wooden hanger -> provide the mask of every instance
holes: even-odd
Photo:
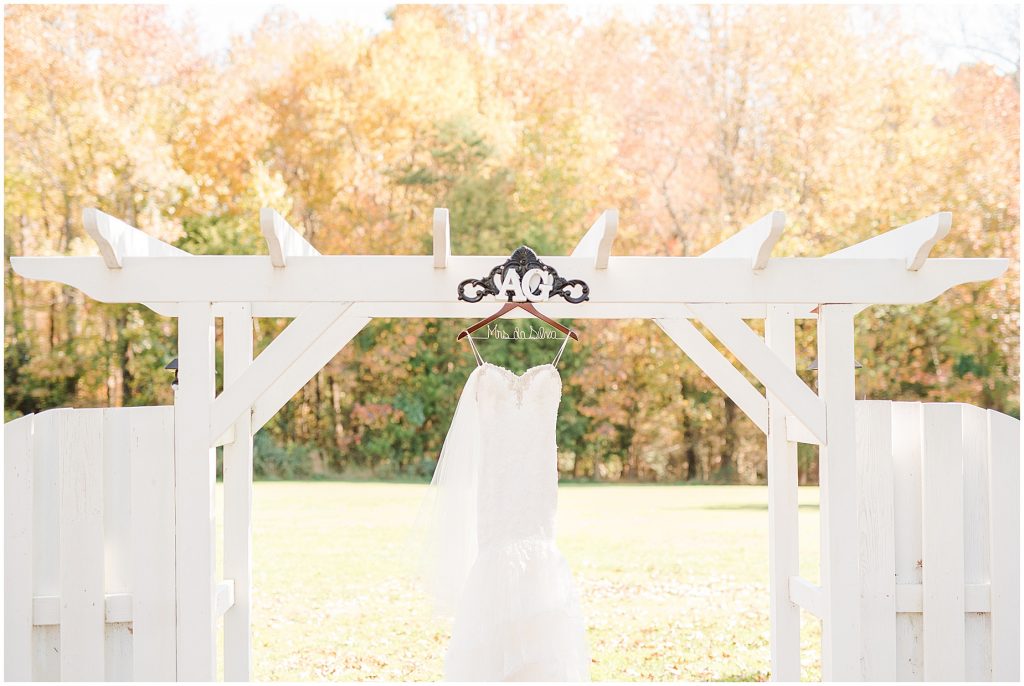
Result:
[[[578,335],[573,331],[562,325],[556,321],[539,312],[531,302],[521,302],[509,301],[502,306],[497,312],[469,327],[458,334],[457,340],[460,340],[495,320],[503,316],[512,310],[517,308],[522,309],[529,313],[536,318],[546,323],[575,340],[579,340]]]

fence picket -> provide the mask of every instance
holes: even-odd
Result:
[[[5,681],[27,681],[32,679],[31,647],[32,641],[32,550],[33,456],[32,443],[33,415],[26,415],[6,424],[4,439],[4,666]]]
[[[924,677],[927,681],[961,681],[965,679],[964,594],[964,530],[962,406],[952,404],[925,403],[922,408],[923,508],[923,611]]]
[[[130,433],[129,449],[131,465],[131,563],[133,582],[133,678],[137,681],[167,681],[176,679],[176,654],[174,500],[173,407],[147,407],[135,408]]]
[[[988,445],[987,414],[985,410],[964,404],[963,409],[963,465],[964,521],[964,577],[966,585],[985,584],[989,582],[989,546]],[[991,681],[991,631],[988,613],[968,612],[965,616],[965,676],[968,681]]]
[[[62,680],[100,681],[104,679],[104,636],[105,630],[104,559],[99,553],[103,548],[103,457],[102,410],[76,410],[61,416],[58,422],[58,439],[61,513],[60,518],[60,652]]]
[[[888,401],[858,401],[857,406],[857,459],[861,600],[863,676],[865,680],[887,680],[893,678],[896,660],[896,566],[895,557],[892,446],[892,403]]]
[[[997,681],[1019,681],[1020,677],[1020,479],[1020,422],[1001,413],[989,410],[988,416],[989,451],[991,584],[992,676]]]
[[[895,568],[896,584],[918,585],[922,583],[922,493],[921,472],[922,468],[920,439],[921,425],[921,404],[914,402],[893,402],[892,407],[893,459],[893,490],[895,507],[894,514]],[[896,662],[894,679],[901,681],[920,681],[923,676],[923,646],[921,639],[924,621],[920,614],[896,614]]]
[[[127,497],[131,484],[131,466],[128,449],[129,427],[135,408],[111,408],[102,410],[104,559],[105,594],[131,594],[130,545],[131,500]],[[113,622],[105,624],[105,680],[110,681],[132,681],[131,663],[132,641],[130,622]]]
[[[60,596],[60,572],[60,470],[57,429],[59,419],[71,413],[71,409],[56,409],[35,414],[33,452],[35,470],[33,486],[33,596]],[[33,661],[33,681],[57,681],[61,679],[60,653],[61,649],[59,625],[34,626],[32,651]]]

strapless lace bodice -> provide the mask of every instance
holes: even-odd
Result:
[[[481,448],[478,503],[478,541],[481,549],[512,541],[528,539],[554,540],[557,501],[557,448],[555,434],[557,411],[561,396],[561,380],[557,369],[550,364],[534,367],[519,375],[491,363],[482,363],[474,373],[479,375],[476,386]]]

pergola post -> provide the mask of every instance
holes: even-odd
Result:
[[[854,352],[854,316],[857,310],[855,305],[821,305],[818,317],[818,391],[825,405],[826,419],[826,441],[821,445],[819,463],[821,537],[821,585],[823,597],[822,634],[822,678],[827,681],[862,680],[860,653],[859,547],[858,542]]]
[[[215,678],[216,660],[215,626],[216,604],[214,526],[215,450],[209,442],[209,426],[215,390],[215,334],[212,304],[208,302],[180,303],[178,326],[178,388],[175,395],[175,530],[177,617],[177,681],[211,681]]]
[[[224,445],[223,460],[224,535],[224,577],[234,583],[234,603],[226,612],[224,618],[224,681],[250,681],[252,677],[251,611],[253,464],[252,410],[241,413],[234,425],[234,440]],[[250,303],[232,303],[224,314],[224,388],[238,380],[253,361],[253,321]]]
[[[799,577],[799,549],[797,444],[787,439],[787,411],[780,398],[767,387],[766,392],[768,405],[767,464],[769,535],[771,680],[776,681],[800,681],[800,608],[789,598],[790,577]],[[792,306],[774,305],[766,308],[765,335],[767,345],[789,369],[795,371],[795,320]]]

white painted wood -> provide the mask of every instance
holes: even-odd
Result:
[[[36,626],[59,626],[60,622],[60,595],[54,595],[52,596],[41,596],[32,598],[32,623]]]
[[[215,359],[212,308],[208,302],[182,304],[178,327],[179,386],[175,394],[175,508],[177,627],[177,680],[210,681],[214,679],[216,668],[214,597],[214,574],[215,568],[214,521],[215,452],[210,446],[210,420],[213,408]]]
[[[252,548],[253,450],[252,412],[243,412],[233,425],[233,434],[237,439],[224,447],[223,458],[224,538],[224,576],[232,581],[233,603],[224,616],[224,681],[250,681],[252,676],[251,613]],[[224,384],[227,389],[239,379],[253,361],[253,323],[250,306],[246,304],[234,304],[235,311],[226,314],[223,327],[224,345]]]
[[[261,231],[267,244],[271,259],[271,264],[276,268],[284,268],[290,261],[293,256],[316,256],[321,254],[312,245],[277,212],[271,208],[260,208],[260,223]]]
[[[191,255],[151,236],[146,233],[94,208],[86,208],[83,212],[83,220],[85,231],[97,245],[104,263],[108,269],[122,269],[124,257],[180,257]]]
[[[969,589],[982,587],[987,604],[989,600],[989,547],[988,446],[987,411],[976,407],[962,404],[963,420],[963,469],[964,529],[965,633],[965,678],[969,681],[991,681],[991,624],[988,615],[972,608],[972,599],[967,594]]]
[[[764,396],[718,351],[692,323],[685,319],[658,319],[654,321],[706,375],[721,388],[754,423],[763,432],[768,433],[768,403]]]
[[[810,431],[798,418],[792,415],[786,415],[785,420],[785,425],[787,440],[796,443],[803,443],[815,445],[820,445],[821,441],[815,436]]]
[[[339,317],[320,335],[310,342],[309,346],[302,355],[294,359],[282,371],[275,381],[258,396],[253,404],[252,423],[252,433],[256,432],[360,331],[368,323],[370,319],[349,317],[345,316]]]
[[[824,305],[820,308],[818,327],[819,394],[825,405],[827,442],[820,450],[819,471],[821,527],[821,579],[825,604],[822,631],[822,674],[824,680],[858,680],[862,678],[860,657],[861,635],[857,538],[858,534],[858,503],[853,328],[854,307],[847,305]]]
[[[101,423],[95,428],[102,432],[103,502],[103,559],[105,578],[104,594],[107,600],[104,659],[105,681],[132,681],[132,630],[129,624],[131,608],[130,603],[132,587],[131,572],[131,490],[130,424],[134,408],[110,408],[102,410]],[[111,622],[111,598],[122,598],[126,600],[129,619]]]
[[[211,447],[218,447],[230,444],[235,441],[235,434],[236,434],[234,426],[231,426],[213,441]]]
[[[921,404],[914,402],[893,402],[892,408],[893,456],[894,530],[897,599],[907,588],[922,587],[922,511]],[[919,615],[899,614],[896,618],[896,679],[900,681],[919,681],[923,679],[923,618]]]
[[[923,637],[924,649],[924,678],[929,681],[946,680],[961,681],[965,679],[964,588],[964,529],[963,470],[963,423],[961,406],[952,404],[926,403],[922,409],[922,440],[923,475],[922,488],[924,619]]]
[[[208,445],[213,445],[216,440],[235,423],[240,415],[250,409],[262,393],[271,388],[292,363],[301,360],[309,347],[343,315],[350,303],[319,302],[310,304],[306,310],[280,333],[231,385],[226,387],[213,403],[212,412],[207,421],[208,431]]]
[[[795,315],[797,319],[817,319],[818,304],[812,306],[802,305],[795,307]],[[855,316],[873,305],[870,304],[857,304],[855,312]]]
[[[61,679],[66,680],[99,681],[104,680],[104,560],[100,552],[104,547],[103,526],[103,462],[102,409],[82,409],[61,415],[57,424],[60,482],[59,552],[60,558],[60,596],[61,600],[60,649]]]
[[[784,405],[774,393],[768,391],[767,465],[769,532],[769,566],[771,677],[773,681],[800,681],[800,608],[790,600],[790,578],[799,577],[798,473],[797,445],[787,439],[787,415]],[[765,327],[765,341],[773,353],[791,370],[795,369],[795,321],[789,306],[769,306]]]
[[[989,475],[991,583],[992,677],[998,681],[1020,681],[1020,454],[1020,422],[1002,413],[988,410]]]
[[[235,602],[235,585],[233,580],[226,580],[218,583],[216,587],[215,600],[215,611],[218,616],[222,616],[234,606]]]
[[[925,218],[905,225],[828,255],[829,258],[877,258],[899,256],[905,260],[907,270],[916,271],[922,269],[932,248],[949,233],[952,222],[952,214],[948,212],[940,212]]]
[[[788,589],[790,601],[817,618],[823,619],[825,614],[825,601],[822,589],[803,578],[798,576],[789,577]]]
[[[924,586],[920,584],[897,584],[896,589],[896,613],[924,613]],[[964,589],[965,611],[967,618],[972,613],[987,613],[991,611],[990,584],[966,584]]]
[[[132,409],[129,448],[131,464],[131,568],[133,600],[133,679],[141,681],[172,681],[176,675],[176,655],[175,512],[174,407],[145,407]],[[190,503],[189,507],[203,508],[201,503]]]
[[[138,619],[134,611],[135,598],[132,594],[123,593],[119,594],[107,594],[104,599],[105,621],[108,624],[130,623]],[[32,612],[31,616],[33,625],[39,626],[60,625],[60,596],[45,596],[32,598]],[[215,603],[218,615],[222,615],[235,604],[235,584],[231,579],[217,583]]]
[[[104,598],[104,620],[106,624],[120,624],[132,622],[133,616],[133,595],[125,593],[118,594],[107,594]],[[60,596],[41,596],[32,599],[32,620],[34,625],[41,626],[60,625],[60,610],[61,600]]]
[[[785,213],[781,211],[773,211],[704,253],[703,257],[713,258],[734,257],[744,257],[749,259],[753,270],[763,270],[767,265],[774,247],[782,235],[785,227]]]
[[[86,232],[98,246],[102,258],[109,269],[121,269],[123,256],[188,256],[188,253],[155,238],[138,229],[93,208],[86,208],[83,212],[83,222]],[[174,316],[175,306],[158,303],[144,303],[152,310],[165,316]]]
[[[34,463],[33,486],[33,596],[42,595],[61,596],[60,545],[60,463],[58,419],[72,412],[69,408],[44,411],[34,416],[34,430],[33,453]],[[32,650],[32,678],[36,681],[57,681],[61,679],[60,655],[60,631],[58,626],[36,627],[33,633]]]
[[[592,319],[674,319],[695,317],[686,306],[673,303],[599,303],[587,301],[579,304],[552,301],[541,304],[539,308],[545,314],[557,319],[569,318]],[[410,301],[406,302],[354,302],[345,315],[351,317],[390,318],[451,318],[482,319],[493,313],[496,308],[494,302],[467,303],[463,301],[435,302]],[[764,304],[723,304],[714,306],[742,319],[764,319],[766,309]],[[254,307],[254,316],[292,316],[304,306],[300,303],[277,303],[272,307],[256,303]],[[529,319],[532,315],[514,310],[506,315],[504,319]]]
[[[896,584],[892,450],[892,407],[889,401],[858,401],[856,405],[858,504],[861,633],[863,678],[872,681],[893,680],[896,667]]]
[[[710,307],[702,304],[689,307],[707,327],[762,384],[776,396],[789,413],[795,415],[823,443],[826,437],[825,410],[823,403],[785,363],[767,347],[764,341],[743,321],[721,313]]]
[[[495,302],[467,303],[463,301],[433,302],[409,301],[400,302],[354,302],[346,315],[353,316],[392,318],[484,318],[495,311]],[[692,314],[684,305],[669,303],[593,303],[589,301],[576,305],[559,301],[543,303],[543,312],[555,318],[578,318],[601,319],[638,318],[646,319],[665,318],[691,318]],[[293,318],[301,314],[311,301],[278,302],[274,301],[251,302],[253,318]],[[764,319],[766,309],[764,304],[719,304],[715,306],[743,319]],[[214,303],[214,316],[220,317],[237,303],[231,302]],[[817,319],[816,313],[810,312],[811,307],[803,307],[795,313],[798,319]],[[161,303],[160,308],[169,316],[177,316],[177,303]],[[523,318],[529,316],[512,311],[506,319]]]
[[[167,317],[174,317],[178,316],[178,307],[176,303],[153,303],[147,302],[142,304],[159,315]]]
[[[14,271],[25,278],[65,283],[102,302],[182,302],[191,301],[248,302],[265,301],[402,302],[414,294],[419,301],[448,302],[454,300],[458,283],[469,276],[480,278],[508,257],[452,256],[447,270],[434,269],[432,256],[322,256],[288,257],[289,269],[274,269],[263,256],[189,256],[187,264],[183,259],[160,257],[125,257],[122,269],[112,274],[99,257],[11,257]],[[774,258],[771,269],[751,271],[749,259],[695,257],[616,257],[614,269],[597,270],[591,258],[555,256],[542,259],[568,278],[581,278],[589,284],[593,302],[644,303],[759,303],[763,304],[870,303],[909,304],[929,301],[955,285],[994,278],[1007,270],[1007,259],[961,258],[929,259],[918,272],[909,272],[903,259]]]
[[[451,256],[449,211],[445,208],[435,208],[433,216],[433,247],[434,269],[446,269]]]
[[[607,269],[612,246],[617,232],[618,222],[618,210],[610,209],[604,211],[584,235],[571,253],[572,257],[593,258],[594,269],[601,270]]]
[[[4,434],[4,676],[6,681],[30,681],[32,677],[32,659],[33,503],[33,415],[26,415],[5,424]]]
[[[104,662],[109,676],[108,681],[126,682],[131,681],[132,659],[131,624],[124,622],[110,623],[105,626],[107,634],[105,643]]]

